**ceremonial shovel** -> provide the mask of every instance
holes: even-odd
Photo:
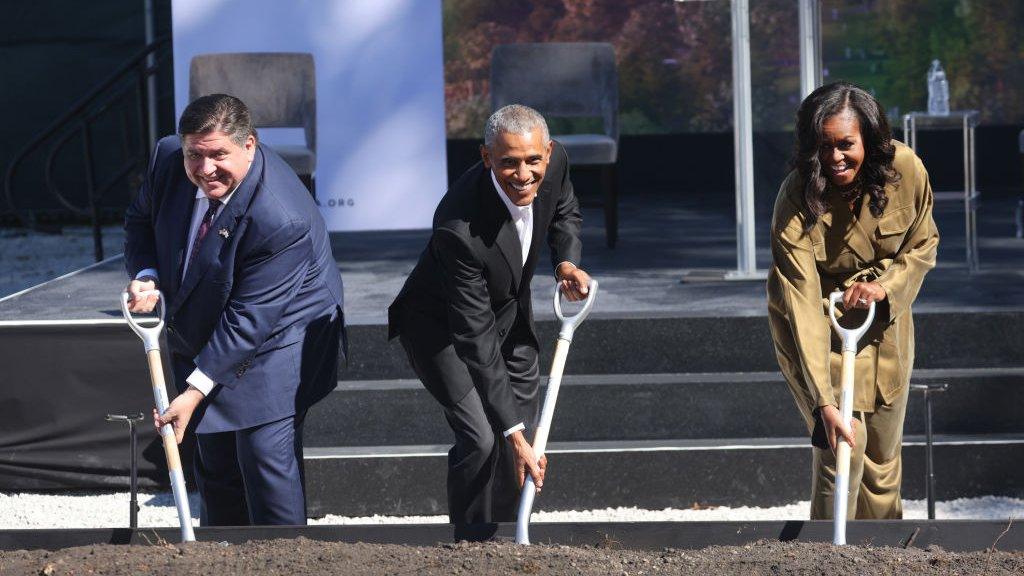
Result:
[[[544,454],[566,360],[575,329],[589,314],[594,303],[598,289],[598,280],[591,279],[587,297],[581,310],[573,316],[566,318],[562,313],[560,303],[561,289],[557,284],[554,293],[554,310],[561,324],[543,405],[533,444],[534,455],[539,460]],[[529,545],[529,523],[536,490],[532,476],[528,474],[521,494],[517,520],[516,543]]]
[[[162,414],[169,408],[159,345],[159,337],[164,325],[164,317],[165,309],[163,295],[158,293],[159,321],[155,326],[144,328],[136,322],[128,308],[129,294],[123,291],[121,301],[121,306],[124,317],[131,328],[143,341],[147,356],[155,402],[159,413]],[[160,430],[174,498],[178,513],[183,542],[195,541],[191,520],[190,510],[177,443],[172,425],[169,423],[162,426]]]
[[[835,305],[843,298],[843,293],[838,291],[830,295],[829,312],[831,323],[842,342],[842,369],[840,406],[841,420],[848,427],[853,416],[854,373],[857,344],[872,323],[875,311],[875,303],[871,301],[865,321],[857,328],[848,329],[841,327],[835,313]],[[833,544],[846,545],[846,528],[849,487],[849,473],[851,454],[851,446],[843,439],[837,436],[836,471],[834,493],[834,529]]]

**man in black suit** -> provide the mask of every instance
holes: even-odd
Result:
[[[534,330],[530,287],[543,239],[547,236],[555,275],[569,300],[585,299],[590,278],[581,268],[580,213],[570,180],[567,156],[561,145],[551,140],[545,120],[538,112],[522,105],[509,105],[495,112],[487,121],[481,161],[464,173],[444,196],[435,212],[431,239],[389,311],[389,338],[399,337],[412,366],[428,391],[441,403],[456,441],[449,453],[448,492],[450,521],[455,525],[455,539],[473,539],[490,536],[491,523],[516,520],[518,494],[529,472],[538,490],[542,487],[547,459],[537,460],[529,442],[539,411],[538,341]]]

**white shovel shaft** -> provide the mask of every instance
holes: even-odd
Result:
[[[849,497],[849,474],[851,455],[851,446],[840,436],[837,440],[835,485],[833,494],[834,506],[833,514],[834,520],[834,528],[833,543],[839,545],[846,544],[846,528]],[[855,351],[844,349],[842,355],[842,367],[840,409],[841,420],[845,426],[850,427],[853,414]]]
[[[193,527],[191,521],[190,506],[183,473],[181,469],[169,471],[169,475],[172,491],[178,514],[182,542],[190,542],[195,541],[195,537]]]
[[[556,315],[562,322],[551,367],[548,384],[533,444],[534,455],[539,460],[544,455],[557,400],[565,364],[575,328],[589,315],[595,301],[598,290],[598,281],[591,279],[587,298],[582,309],[570,318],[562,314],[560,303],[561,291],[557,283],[555,287],[554,306]],[[532,477],[528,475],[522,491],[517,519],[516,542],[520,544],[529,544],[529,523],[536,491]]]
[[[154,401],[160,415],[165,413],[168,407],[168,399],[159,346],[159,336],[163,326],[164,307],[162,294],[160,295],[159,322],[155,327],[142,327],[133,318],[127,306],[128,294],[124,292],[121,299],[122,311],[129,325],[143,341],[146,351]],[[195,540],[194,532],[191,523],[191,514],[178,447],[172,425],[166,424],[160,427],[160,434],[164,449],[173,494],[179,518],[182,540],[186,542]]]
[[[570,342],[562,339],[558,339],[556,346],[542,409],[536,431],[533,446],[535,456],[539,459],[545,452],[551,424],[556,406],[565,364],[570,346]]]
[[[831,324],[842,341],[842,365],[840,410],[841,420],[846,427],[850,427],[853,414],[854,375],[856,351],[859,340],[866,332],[874,319],[875,303],[871,301],[865,319],[861,326],[847,329],[841,326],[836,315],[836,305],[842,301],[843,292],[837,291],[830,294],[829,301],[829,313]],[[851,446],[840,436],[837,440],[835,482],[833,496],[834,537],[833,542],[838,545],[846,544],[846,528],[849,497],[849,473],[851,454]]]
[[[537,426],[533,445],[534,455],[539,460],[545,452],[551,423],[553,416],[570,342],[560,338],[557,342],[547,389],[539,422]],[[528,527],[536,490],[533,478],[527,475],[526,481],[522,490],[517,519],[516,542],[520,544],[529,544],[529,538]]]
[[[516,535],[516,543],[529,545],[529,523],[536,492],[535,484],[532,477],[527,476],[521,494],[519,509],[517,518]]]

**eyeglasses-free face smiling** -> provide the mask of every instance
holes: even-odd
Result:
[[[519,134],[502,132],[497,135],[491,147],[481,146],[481,155],[485,166],[492,170],[504,193],[516,206],[526,206],[532,203],[543,179],[549,162],[552,145],[550,141],[545,144],[541,130],[534,129],[527,133]]]
[[[184,159],[184,167],[189,179],[200,188],[209,199],[219,200],[234,190],[246,175],[255,153],[256,141],[251,134],[242,145],[235,143],[228,134],[218,131],[203,134],[185,134],[182,140]]]
[[[820,139],[819,159],[823,173],[836,187],[843,188],[853,185],[864,161],[865,153],[859,121],[855,113],[848,109],[828,118],[824,123]]]

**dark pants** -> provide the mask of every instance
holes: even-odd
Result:
[[[201,498],[200,521],[202,526],[289,525],[306,525],[306,511],[302,457],[302,430],[305,413],[238,431],[202,434],[196,434],[197,444],[195,462],[195,474]]]
[[[481,534],[474,526],[498,522],[516,521],[520,490],[515,469],[514,453],[502,430],[490,417],[475,387],[471,387],[469,393],[455,404],[443,407],[445,416],[454,434],[454,446],[449,450],[447,485],[449,517],[455,528],[456,539],[476,539],[475,534]],[[536,347],[510,337],[501,348],[519,415],[528,429],[524,432],[528,440],[532,440],[534,428],[539,414],[539,373]],[[420,346],[403,335],[399,338],[409,357],[413,368],[422,381],[432,380],[431,386],[437,388],[440,383],[449,389],[457,389],[471,378],[465,365],[458,357],[453,346],[449,345],[437,351],[431,344]]]

